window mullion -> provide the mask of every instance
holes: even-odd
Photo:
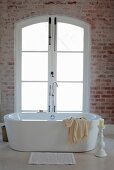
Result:
[[[54,17],[54,23],[53,21],[54,25],[53,24],[54,28],[53,35],[54,33],[53,37],[54,39],[54,43],[53,46],[54,44],[53,49],[54,54],[53,57],[53,66],[54,74],[54,78],[53,82],[56,82],[57,80],[57,19],[58,18]],[[54,104],[53,102],[54,106],[53,104],[54,112],[56,112],[56,85],[55,83],[54,90]]]
[[[53,17],[49,17],[49,38],[48,42],[49,40],[48,49],[48,110],[50,113],[53,109],[54,108],[53,103],[52,89],[52,85],[54,81],[55,76],[54,65],[54,25],[53,23],[54,19]]]
[[[54,94],[52,94],[53,89],[51,88],[53,88],[53,84],[56,80],[56,57],[57,59],[56,54],[57,56],[56,49],[56,21],[55,17],[51,17],[51,26],[49,23],[49,30],[50,28],[49,32],[50,36],[49,37],[49,43],[48,50],[49,48],[48,57],[48,83],[49,81],[48,88],[48,111],[57,111],[55,110],[56,106],[56,90],[54,87]]]
[[[48,112],[50,112],[51,104],[51,79],[50,75],[51,69],[51,57],[52,53],[51,55],[52,51],[51,53],[52,49],[51,51],[52,46],[51,48],[52,42],[52,26],[51,17],[49,17],[49,24],[48,22],[49,25],[48,30],[49,28],[48,35],[49,33],[48,38],[48,43],[49,41],[48,46]]]
[[[51,83],[52,91],[53,91],[52,98],[51,97],[52,103],[51,101],[52,104],[51,109],[52,107],[52,112],[55,112],[55,91],[54,84],[53,84],[56,80],[56,50],[55,52],[56,46],[56,36],[55,32],[56,34],[55,29],[55,17],[53,17],[52,28],[53,32],[52,33],[52,68],[53,76],[51,76],[52,83],[51,81],[52,85]]]

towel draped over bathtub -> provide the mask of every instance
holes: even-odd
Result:
[[[63,120],[63,121],[65,125],[68,129],[68,139],[69,143],[78,143],[82,140],[86,138],[88,135],[88,130],[90,122],[85,118],[84,117],[80,118],[75,118],[71,117],[71,118]]]

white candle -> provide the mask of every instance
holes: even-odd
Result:
[[[100,119],[99,122],[99,126],[100,128],[104,128],[104,119]]]

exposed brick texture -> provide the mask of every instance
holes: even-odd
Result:
[[[114,123],[114,0],[41,0],[0,0],[0,86],[2,93],[1,97],[2,99],[0,107],[0,121],[2,122],[3,115],[14,111],[14,24],[18,21],[35,16],[56,14],[70,16],[74,18],[77,18],[86,22],[91,25],[91,67],[90,72],[91,70],[90,87],[91,85],[90,92],[90,112],[95,113],[102,115],[106,123]]]

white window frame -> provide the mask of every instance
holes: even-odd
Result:
[[[28,19],[21,21],[20,22],[15,24],[14,39],[14,53],[15,59],[14,57],[15,66],[14,70],[15,82],[15,99],[14,108],[15,112],[20,112],[21,104],[21,71],[20,67],[21,63],[21,48],[22,36],[21,38],[22,32],[22,28],[36,23],[43,22],[47,22],[50,16],[52,19],[52,20],[56,17],[59,22],[62,22],[75,25],[83,28],[84,30],[84,48],[83,73],[83,112],[89,112],[89,108],[90,108],[89,104],[90,94],[90,46],[91,48],[90,39],[90,28],[89,24],[83,21],[71,17],[52,15],[48,15],[46,16],[41,16]],[[55,72],[56,72],[56,68],[53,68]],[[52,60],[50,57],[49,60]],[[53,44],[53,39],[52,42]],[[48,63],[50,63],[49,61]],[[50,69],[50,66],[49,67]]]

